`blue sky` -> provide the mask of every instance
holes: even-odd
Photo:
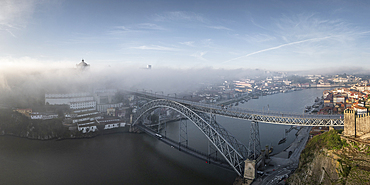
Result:
[[[256,1],[204,1],[200,0],[192,1],[159,0],[153,1],[128,0],[114,1],[78,0],[0,0],[0,66],[20,64],[28,66],[39,64],[46,65],[73,65],[83,59],[92,66],[133,67],[144,67],[149,64],[156,68],[178,68],[183,69],[209,67],[230,69],[243,68],[289,71],[354,67],[370,70],[370,21],[370,1],[345,1],[335,0],[303,1],[276,0]]]

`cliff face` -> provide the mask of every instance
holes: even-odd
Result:
[[[315,137],[308,142],[306,147],[301,156],[299,168],[289,178],[287,182],[292,185],[315,184],[344,184],[355,185],[370,184],[370,146],[359,141],[353,140],[339,136],[334,130],[329,132]],[[332,145],[334,141],[336,144]]]
[[[308,164],[306,169],[299,172],[295,173],[289,177],[289,181],[288,179],[289,184],[297,184],[301,185],[306,184],[333,184],[331,183],[335,181],[335,182],[339,180],[339,175],[337,172],[337,168],[338,164],[336,160],[330,156],[329,156],[323,151],[321,152],[316,152],[313,161]]]

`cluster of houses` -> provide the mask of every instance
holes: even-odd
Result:
[[[343,114],[344,110],[348,108],[355,110],[359,114],[366,114],[370,105],[369,95],[370,93],[370,86],[364,85],[354,85],[349,88],[338,88],[331,90],[327,90],[323,92],[324,107],[317,113],[322,114]]]
[[[36,119],[40,120],[44,120],[58,118],[58,114],[54,113],[37,112],[33,112],[32,109],[16,109],[13,111],[18,112],[31,119],[37,120]]]
[[[296,79],[288,77],[287,73],[277,72],[273,72],[265,71],[265,74],[269,74],[271,75],[265,78],[248,79],[248,78],[230,81],[225,81],[221,84],[216,85],[212,84],[209,85],[205,88],[196,93],[193,93],[192,99],[197,101],[208,102],[217,102],[221,100],[225,100],[229,99],[234,98],[248,94],[256,95],[256,96],[273,94],[289,92],[302,89],[300,88],[328,88],[333,87],[344,86],[349,84],[358,83],[362,82],[362,78],[351,75],[338,75],[330,76],[316,75],[296,76]]]
[[[63,124],[69,127],[70,130],[77,130],[84,133],[94,132],[98,130],[110,130],[116,128],[125,127],[127,120],[125,118],[128,113],[132,113],[130,107],[123,107],[123,102],[118,102],[114,99],[118,91],[117,89],[95,88],[92,92],[61,93],[49,93],[45,94],[45,105],[50,107],[57,106],[63,107],[63,111],[59,112],[59,116],[55,111],[53,112],[33,112],[31,108],[25,109],[15,109],[14,111],[22,114],[34,120],[36,119],[40,120],[53,119],[58,118],[63,119]],[[75,66],[79,72],[88,71],[90,65],[83,60]]]
[[[76,93],[60,94],[45,94],[45,104],[50,105],[69,105],[70,111],[65,114],[65,123],[69,124],[71,130],[76,129],[84,133],[94,132],[101,128],[105,130],[114,128],[123,127],[127,124],[120,118],[124,117],[127,110],[127,108],[122,107],[124,103],[113,103],[113,98],[117,91],[116,89],[95,89],[93,93],[85,92]]]

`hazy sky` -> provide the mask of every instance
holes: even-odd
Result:
[[[82,59],[94,66],[131,66],[144,67],[149,64],[156,68],[193,68],[208,67],[232,69],[239,68],[255,68],[271,70],[303,70],[321,68],[344,67],[352,65],[370,70],[370,0],[357,1],[325,0],[312,1],[282,0],[245,1],[189,0],[184,1],[170,0],[122,0],[118,1],[72,0],[0,0],[0,66],[19,64],[26,65],[40,64],[57,65],[74,65]]]

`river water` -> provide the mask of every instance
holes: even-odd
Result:
[[[0,184],[108,184],[131,184],[135,185],[158,184],[210,184],[217,185],[232,184],[236,176],[235,172],[222,169],[178,151],[162,143],[157,139],[144,134],[124,133],[115,133],[117,134],[102,135],[94,138],[56,141],[39,141],[7,136],[0,136]],[[253,99],[243,104],[239,104],[239,107],[250,108],[258,110],[303,113],[305,106],[312,105],[315,98],[321,96],[324,89],[304,89],[306,90],[260,97],[259,99]],[[261,146],[270,145],[274,146],[274,152],[279,152],[288,146],[294,139],[296,131],[289,132],[286,143],[278,146],[278,142],[284,135],[284,130],[291,126],[276,125],[260,123],[260,130]],[[250,121],[232,119],[218,116],[216,120],[239,140],[247,146],[249,141]],[[207,141],[205,137],[189,120],[187,124],[188,128],[189,146],[202,151],[207,151]],[[168,123],[166,129],[161,132],[169,137],[178,140],[178,122]]]

